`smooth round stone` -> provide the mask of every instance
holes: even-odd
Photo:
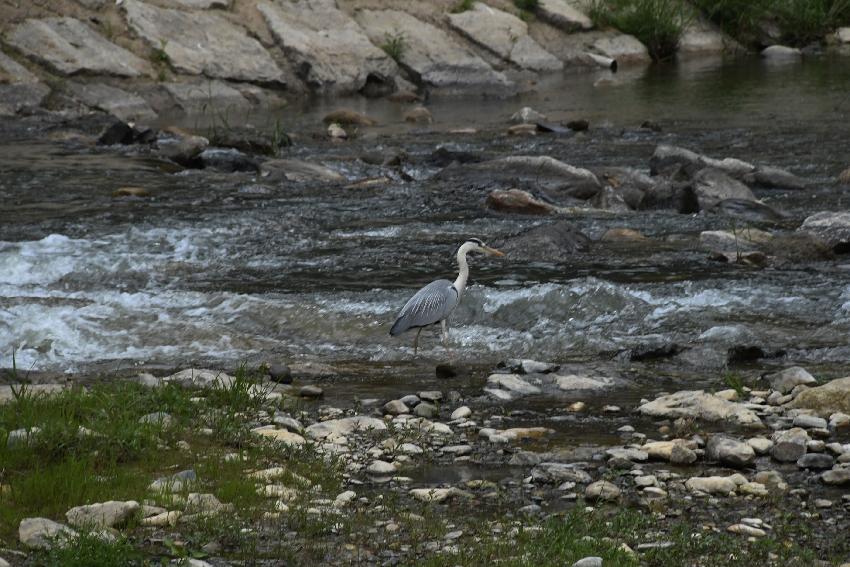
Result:
[[[469,407],[465,406],[461,406],[453,411],[450,417],[451,420],[464,419],[469,417],[472,415],[472,411]]]
[[[299,396],[307,398],[318,398],[322,397],[324,393],[323,389],[315,385],[304,385],[299,391]]]
[[[410,394],[400,398],[400,401],[409,407],[414,407],[418,405],[421,401],[419,397],[413,394]]]
[[[810,453],[801,457],[797,462],[798,467],[802,468],[822,470],[833,468],[834,460],[830,455],[823,453]]]

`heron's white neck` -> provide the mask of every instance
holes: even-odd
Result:
[[[459,267],[459,273],[453,285],[458,292],[458,295],[462,295],[468,280],[469,274],[469,269],[467,259],[467,253],[471,250],[473,246],[465,242],[459,249],[457,253],[457,260]]]

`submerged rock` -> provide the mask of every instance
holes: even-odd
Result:
[[[557,222],[540,225],[508,240],[502,249],[513,257],[522,258],[531,261],[546,261],[555,262],[568,260],[577,252],[583,251],[590,247],[592,241],[568,221],[559,221]]]

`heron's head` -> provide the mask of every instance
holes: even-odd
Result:
[[[475,252],[492,256],[506,256],[503,252],[488,246],[482,241],[476,238],[470,238],[461,247],[461,249],[466,248],[466,252]]]

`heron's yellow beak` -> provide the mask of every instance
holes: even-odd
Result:
[[[485,246],[484,248],[483,246],[483,251],[487,254],[493,256],[502,257],[506,254],[499,250]]]

